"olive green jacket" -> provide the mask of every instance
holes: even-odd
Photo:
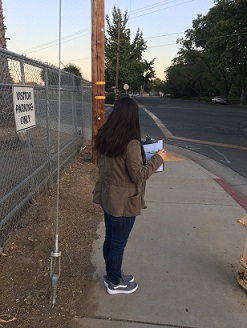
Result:
[[[140,142],[137,140],[131,140],[128,145],[125,154],[117,157],[110,157],[103,155],[98,155],[98,160],[99,176],[93,192],[93,202],[101,205],[104,210],[111,215],[117,217],[125,216],[126,217],[136,216],[141,214],[141,209],[146,208],[143,196],[144,196],[145,182],[158,168],[163,162],[162,158],[156,153],[144,166],[141,151]]]

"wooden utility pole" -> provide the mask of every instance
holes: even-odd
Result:
[[[104,123],[105,109],[105,35],[104,31],[105,21],[105,17],[104,0],[91,0],[92,10],[92,39],[91,44],[92,66],[92,161],[95,165],[96,163],[95,138],[99,129]]]

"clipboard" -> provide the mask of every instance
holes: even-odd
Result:
[[[144,149],[146,157],[146,160],[149,160],[153,155],[157,153],[157,151],[164,148],[164,144],[163,140],[156,140],[155,142],[143,144]],[[164,163],[155,171],[156,172],[163,172],[164,170]]]

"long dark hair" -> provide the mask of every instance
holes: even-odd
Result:
[[[119,156],[125,153],[128,144],[131,140],[135,139],[140,142],[142,156],[143,158],[143,162],[145,162],[145,155],[141,140],[141,135],[139,119],[139,115],[138,104],[131,98],[126,96],[120,98],[115,102],[113,110],[104,124],[99,130],[95,140],[95,149],[100,153],[110,157],[114,157]]]

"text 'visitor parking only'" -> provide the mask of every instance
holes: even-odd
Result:
[[[31,128],[35,126],[36,125],[35,118],[34,96],[33,87],[25,86],[13,86],[13,98],[14,110],[16,129],[17,132]]]

